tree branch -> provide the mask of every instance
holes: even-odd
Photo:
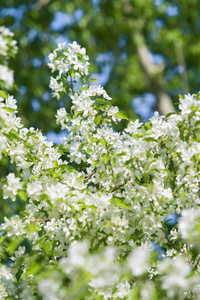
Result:
[[[144,38],[141,33],[136,33],[138,34],[134,34],[133,38],[135,43],[138,55],[146,80],[147,78],[147,83],[149,87],[155,95],[158,101],[157,106],[158,111],[163,115],[165,115],[169,113],[170,112],[175,112],[174,105],[173,107],[172,101],[168,94],[165,92],[164,85],[164,79],[162,75],[163,69],[164,69],[164,65],[156,65],[152,63],[150,53],[145,43]]]
[[[116,190],[125,185],[125,183],[124,183],[120,185],[119,185],[109,192],[112,193]]]

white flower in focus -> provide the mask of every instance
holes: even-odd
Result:
[[[13,109],[17,109],[17,107],[16,103],[17,103],[16,99],[13,99],[15,98],[11,95],[10,97],[10,94],[6,100],[6,107],[9,107]]]
[[[108,208],[111,203],[110,201],[112,197],[112,194],[108,194],[108,195],[104,193],[100,194],[95,194],[95,195],[90,198],[92,198],[92,202],[98,209],[102,211],[107,208]]]
[[[42,183],[41,181],[36,181],[32,183],[28,183],[27,186],[27,193],[29,197],[33,197],[38,196],[40,195],[42,190],[43,190]]]
[[[173,249],[168,249],[166,252],[166,256],[170,256],[170,257],[177,253],[177,251]]]
[[[8,48],[8,44],[7,46],[8,42],[7,39],[5,39],[0,33],[0,55],[6,56],[7,54]]]
[[[112,117],[112,119],[115,123],[117,120],[116,114],[119,110],[119,109],[116,105],[115,107],[112,107],[108,110],[107,115]]]
[[[73,52],[74,50],[77,54],[80,50],[80,45],[75,41],[73,41],[72,45],[70,42],[69,46],[72,50],[73,48]]]
[[[3,228],[6,232],[7,230],[7,236],[11,236],[16,235],[16,236],[20,235],[25,234],[27,233],[25,229],[25,225],[26,226],[19,217],[18,215],[13,217],[9,220],[8,218],[4,217],[4,223],[2,225],[2,230]]]
[[[10,89],[13,85],[14,81],[14,73],[11,69],[10,71],[7,66],[1,65],[0,66],[0,81],[1,79],[4,83],[6,88]]]
[[[69,120],[67,116],[67,113],[65,108],[61,108],[57,110],[56,118],[56,122],[57,124],[61,124],[62,128],[63,130],[64,128],[65,121],[66,122],[70,121]]]
[[[133,122],[134,121],[130,121],[127,127],[124,131],[128,133],[137,134],[138,132],[138,128],[142,126],[144,124],[141,122],[139,122],[138,118],[137,120]]]
[[[181,109],[181,114],[183,114],[183,115],[191,113],[191,105],[192,107],[195,103],[195,99],[194,101],[193,95],[187,94],[189,95],[185,95],[184,98],[185,99],[179,98],[180,103],[179,106],[180,111]]]
[[[4,195],[4,199],[6,199],[10,197],[13,200],[11,201],[15,201],[15,200],[17,193],[18,190],[21,189],[23,184],[20,182],[20,178],[16,178],[14,173],[10,173],[7,177],[7,185],[4,185],[3,190]]]
[[[51,62],[52,62],[57,58],[57,54],[55,50],[54,50],[52,54],[51,52],[48,56],[48,57],[50,61]],[[49,64],[48,65],[49,67]]]
[[[171,234],[170,240],[176,240],[179,236],[179,234],[175,228],[174,230],[171,230],[170,232],[170,236]]]
[[[79,52],[80,54],[84,56],[85,54],[86,56],[86,49],[83,47],[82,47]]]
[[[58,80],[52,77],[50,79],[50,83],[49,87],[54,91],[57,93],[63,90],[63,84],[62,82],[58,83],[57,81]]]
[[[19,135],[20,139],[24,140],[25,139],[27,138],[27,135],[29,131],[27,128],[22,128],[21,130],[20,128]]]
[[[66,64],[63,60],[63,58],[60,62],[59,60],[59,64],[57,68],[57,69],[59,72],[59,76],[60,76],[64,73],[68,72],[69,71],[69,67],[68,64]]]
[[[58,43],[58,48],[56,49],[60,51],[65,49],[66,42],[62,42],[64,43]]]

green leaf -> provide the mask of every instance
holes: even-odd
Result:
[[[70,74],[72,80],[75,76],[75,71],[72,69],[70,69]]]
[[[25,201],[27,200],[27,198],[26,191],[24,190],[19,190],[21,191],[17,191],[19,192],[17,193],[20,198]]]
[[[101,121],[102,119],[102,115],[99,115],[95,117],[94,122],[97,126]]]
[[[17,272],[16,275],[17,280],[20,281],[21,276],[24,270],[23,266],[21,266]],[[7,299],[8,299],[8,298],[7,297]]]
[[[119,157],[123,156],[127,154],[126,152],[120,152],[122,153],[118,153],[114,154],[114,157]]]
[[[86,84],[82,87],[80,87],[80,90],[87,90],[88,89],[88,85]]]
[[[10,107],[4,107],[4,109],[8,112],[12,113],[17,110]]]
[[[75,174],[75,170],[74,167],[67,164],[61,164],[60,166],[59,164],[59,169],[62,170],[66,170],[64,171],[68,170],[70,172],[74,172]]]
[[[28,268],[27,269],[25,273],[25,276],[34,275],[41,269],[41,264],[38,262],[34,262],[36,261],[32,262]]]
[[[42,250],[32,250],[29,254],[30,257],[37,255],[42,252],[40,251]]]
[[[185,136],[185,141],[188,142],[190,138],[190,132],[188,132]]]
[[[196,106],[191,106],[190,108],[194,113],[194,111],[198,111],[200,109]]]
[[[129,205],[125,203],[125,201],[119,198],[118,198],[115,197],[111,199],[111,202],[115,204],[116,206],[130,210],[130,209]]]
[[[39,226],[39,224],[29,223],[31,224],[27,224],[26,228],[29,233],[36,233],[37,230]]]
[[[27,149],[32,150],[34,149],[34,147],[31,143],[27,142],[24,143],[24,144]]]
[[[78,148],[78,152],[80,152],[83,148],[85,145],[85,143],[81,143]]]
[[[65,152],[69,152],[69,148],[65,145],[61,144],[57,145],[56,144],[56,149],[57,147],[59,151],[64,153]]]
[[[170,116],[177,113],[174,112],[171,112],[167,114],[165,118],[166,119]]]
[[[13,239],[11,240],[8,248],[7,251],[9,254],[9,255],[13,255],[13,254],[15,251],[19,246],[24,239],[25,238],[21,236],[19,237],[15,237],[17,236],[13,237]]]
[[[93,151],[90,149],[86,149],[85,151],[87,155],[91,155],[89,154]]]
[[[54,168],[57,169],[58,167],[58,161],[56,160],[53,161],[54,165]]]
[[[111,106],[112,105],[110,100],[109,100],[102,98],[96,98],[95,101],[99,104],[106,105],[104,104]]]
[[[188,193],[189,192],[186,191],[182,192],[179,196],[179,198],[181,198],[187,195]]]
[[[52,250],[52,241],[47,241],[47,240],[41,245],[41,249],[46,252],[50,252],[48,251]]]
[[[121,119],[124,119],[129,120],[129,119],[125,112],[121,110],[119,111],[118,111],[115,115]]]
[[[12,130],[7,134],[5,134],[10,140],[15,139],[17,139],[18,141],[19,137],[19,136],[17,132],[13,130]]]
[[[94,143],[98,141],[100,139],[96,138],[95,138],[91,135],[90,139],[91,143]]]
[[[199,120],[195,122],[195,126],[196,126],[200,125],[200,120]]]
[[[149,182],[149,175],[146,173],[144,173],[143,177],[144,175],[144,182],[147,183]]]
[[[73,118],[74,119],[76,119],[78,116],[83,114],[83,111],[78,111]]]
[[[102,146],[105,147],[107,143],[105,139],[102,138],[99,140]]]
[[[105,155],[102,156],[104,162],[107,163],[110,159],[110,157]]]
[[[144,138],[145,141],[150,142],[154,142],[158,143],[158,140],[154,139],[156,138],[149,137]]]
[[[2,90],[0,90],[0,97],[5,98],[3,99],[7,99],[8,95],[6,91]]]
[[[29,152],[27,152],[26,156],[29,161],[34,162],[36,161],[36,159],[34,155]]]
[[[93,78],[92,78],[88,81],[91,82],[95,82],[100,80]]]

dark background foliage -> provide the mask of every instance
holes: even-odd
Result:
[[[140,111],[139,105],[149,111],[148,99],[157,99],[154,109],[158,109],[162,113],[168,113],[172,108],[170,101],[175,104],[179,93],[195,92],[199,91],[200,57],[200,47],[199,34],[200,20],[199,16],[200,0],[192,0],[167,1],[159,0],[83,0],[50,0],[6,0],[1,4],[0,25],[5,25],[13,31],[18,42],[19,52],[12,66],[15,71],[15,78],[20,90],[14,92],[20,108],[20,114],[23,118],[23,122],[28,126],[34,126],[40,128],[46,133],[51,130],[60,130],[55,128],[54,117],[57,105],[56,100],[50,101],[51,95],[48,87],[50,75],[50,71],[47,66],[48,54],[52,52],[58,42],[75,40],[86,48],[91,60],[91,73],[99,73],[96,77],[101,79],[100,83],[104,84],[109,95],[113,98],[114,104],[125,110],[131,119],[136,117],[133,109],[132,100],[139,97],[141,101],[135,108]],[[65,105],[69,105],[66,101]]]

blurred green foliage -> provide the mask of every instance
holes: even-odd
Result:
[[[197,92],[199,88],[200,75],[200,42],[199,37],[200,21],[199,12],[200,0],[92,0],[15,0],[3,0],[0,5],[0,24],[9,27],[15,34],[15,38],[18,42],[19,52],[12,66],[15,71],[15,79],[19,87],[19,91],[11,91],[17,98],[21,116],[25,125],[41,128],[45,134],[50,130],[59,131],[55,124],[56,100],[50,100],[51,96],[48,86],[51,73],[47,66],[48,54],[53,51],[57,42],[71,41],[76,40],[80,45],[85,47],[90,58],[92,73],[101,73],[108,78],[105,87],[108,93],[114,99],[114,104],[125,110],[129,117],[133,120],[136,116],[132,108],[132,99],[146,93],[156,94],[157,84],[162,76],[162,88],[174,102],[179,93],[188,92],[188,84],[191,93]],[[154,78],[150,82],[143,68],[142,70],[135,37],[139,34],[151,55],[151,59],[160,66],[159,72],[154,74]],[[64,106],[70,105],[66,99]],[[186,66],[186,72],[183,72],[184,68],[183,62]]]

